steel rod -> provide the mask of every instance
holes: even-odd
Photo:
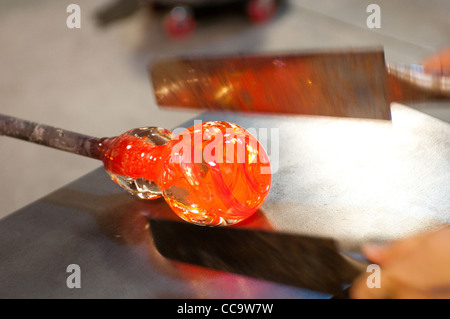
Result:
[[[100,143],[102,139],[97,138],[42,124],[25,120],[10,116],[0,114],[0,135],[3,135],[50,147],[61,150],[96,159],[101,159]]]

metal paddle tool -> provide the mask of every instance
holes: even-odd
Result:
[[[151,218],[149,222],[156,247],[163,256],[175,260],[238,274],[308,289],[333,295],[337,297],[346,297],[346,288],[366,269],[366,263],[348,257],[339,252],[338,246],[334,240],[329,238],[312,237],[303,235],[237,227],[202,227],[173,220]]]
[[[390,102],[418,102],[428,100],[450,99],[450,78],[445,76],[426,74],[421,66],[386,63],[382,49],[375,50],[355,50],[290,54],[255,54],[220,56],[197,56],[179,57],[159,60],[150,66],[149,70],[153,84],[157,105],[165,107],[176,107],[230,111],[314,115],[391,120]]]

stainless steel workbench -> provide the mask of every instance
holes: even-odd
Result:
[[[251,25],[245,18],[232,15],[200,22],[191,40],[178,42],[170,39],[163,32],[163,15],[144,10],[106,29],[99,28],[94,21],[95,12],[116,0],[64,0],[0,0],[0,112],[6,114],[94,136],[110,136],[134,127],[153,125],[170,128],[188,120],[198,114],[180,110],[172,111],[159,109],[154,100],[146,70],[149,61],[162,57],[195,54],[208,54],[287,52],[374,47],[384,47],[387,61],[395,63],[418,63],[429,55],[450,44],[450,0],[339,0],[286,0],[287,5],[274,20],[266,25]],[[6,138],[0,138],[0,179],[8,182],[0,183],[0,218],[20,208],[94,169],[96,162]],[[67,29],[67,5],[77,3],[82,11],[81,29]],[[381,8],[381,29],[369,29],[366,23],[368,5],[376,2]],[[450,122],[450,108],[437,104],[414,105],[429,114]]]
[[[392,240],[450,222],[450,124],[401,105],[393,104],[391,122],[304,116],[293,117],[235,114],[205,113],[200,117],[203,121],[220,119],[234,122],[246,128],[254,128],[271,157],[274,172],[271,193],[262,208],[249,220],[235,227],[253,227],[336,238],[345,250],[354,250],[362,243],[371,240]],[[99,168],[91,173],[0,220],[0,298],[272,298],[325,298],[329,296],[296,288],[167,260],[156,251],[147,224],[147,217],[155,216],[173,218],[173,214],[163,200],[145,201],[133,198],[109,180],[103,169]],[[78,264],[81,269],[81,288],[70,289],[66,287],[67,267],[71,264]]]

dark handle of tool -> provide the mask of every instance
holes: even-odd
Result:
[[[81,134],[58,128],[21,119],[10,116],[0,114],[0,135],[8,136],[65,151],[92,158],[96,159],[100,159],[101,154],[100,153],[99,144],[101,140],[97,138]]]

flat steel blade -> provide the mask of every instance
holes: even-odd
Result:
[[[387,91],[388,76],[383,50],[356,50],[342,52],[310,53],[270,55],[203,56],[174,58],[161,60],[149,67],[156,99],[158,106],[249,112],[297,114],[362,118],[391,120],[389,97]]]
[[[178,221],[151,218],[149,223],[156,247],[163,256],[175,260],[257,278],[295,286],[338,296],[342,295],[344,287],[352,282],[361,272],[361,268],[350,262],[339,253],[336,243],[333,239],[311,237],[293,234],[234,227],[204,227]]]

